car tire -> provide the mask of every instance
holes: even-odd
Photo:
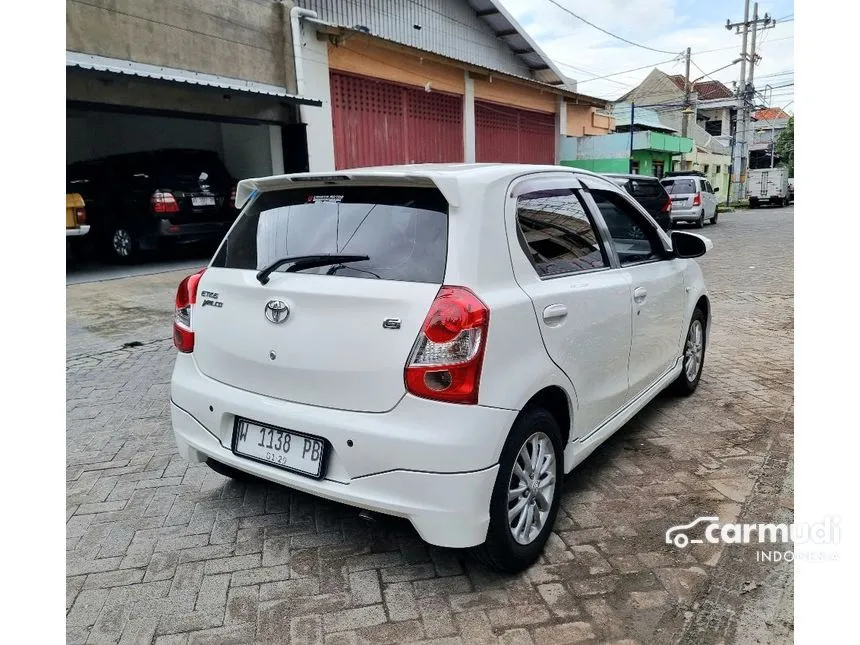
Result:
[[[717,224],[718,218],[718,212],[715,210],[714,216],[711,218],[710,223],[713,225]]]
[[[671,392],[680,396],[689,396],[696,390],[700,380],[704,363],[706,346],[706,329],[707,321],[704,312],[698,307],[694,310],[684,343],[684,350],[682,356],[682,371],[670,386]]]
[[[704,210],[702,210],[699,218],[696,222],[696,227],[702,229],[700,228],[704,228],[705,222],[705,214]]]
[[[104,239],[104,253],[106,258],[113,262],[125,264],[131,263],[137,260],[140,252],[140,244],[137,236],[131,228],[126,225],[118,224],[109,228],[109,232]]]
[[[206,460],[207,466],[219,474],[237,481],[247,483],[259,483],[264,481],[253,475],[244,472],[210,458]]]
[[[758,208],[759,205],[757,200],[751,200],[753,199],[749,200],[749,207],[750,209],[754,209]]]
[[[489,507],[490,519],[486,542],[470,550],[474,557],[495,570],[510,573],[520,572],[538,559],[552,531],[561,499],[563,479],[563,448],[559,424],[551,413],[540,407],[531,407],[522,411],[515,422],[501,453],[498,472]],[[535,478],[529,459],[539,449],[552,458],[544,461]],[[511,494],[517,490],[522,491],[511,499]],[[552,453],[547,452],[551,446]]]

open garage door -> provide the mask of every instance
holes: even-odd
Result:
[[[274,171],[283,172],[284,166],[281,125],[225,121],[210,119],[159,115],[144,111],[116,111],[72,104],[67,107],[67,164],[119,154],[174,148],[207,150],[217,153],[232,176],[237,179],[268,175]]]
[[[462,162],[464,158],[463,143],[463,100],[461,96],[420,89],[343,73],[331,72],[332,111],[335,146],[335,164],[338,169],[378,165],[441,162]]]
[[[556,139],[555,115],[505,106],[476,100],[475,104],[476,118],[476,162],[496,162],[554,164]]]

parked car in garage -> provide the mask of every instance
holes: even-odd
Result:
[[[660,181],[672,199],[672,210],[671,217],[673,224],[677,222],[686,222],[693,223],[701,229],[707,219],[712,224],[717,224],[718,214],[718,200],[717,195],[719,188],[713,188],[703,173],[692,171],[681,173],[669,173]]]
[[[220,240],[238,213],[232,200],[236,184],[216,152],[188,149],[164,149],[155,151],[124,154],[71,164],[66,170],[69,190],[79,193],[86,200],[93,244],[108,259],[126,262],[134,260],[141,250],[153,250],[166,243],[182,243]]]
[[[171,383],[170,406],[175,439],[181,455],[234,478],[252,476],[370,511],[407,518],[426,542],[445,547],[473,547],[475,556],[496,569],[519,572],[540,557],[558,512],[565,476],[666,387],[681,395],[693,394],[699,384],[710,324],[710,304],[698,258],[711,246],[708,239],[679,230],[668,236],[625,191],[607,178],[582,170],[515,164],[428,164],[345,170],[326,175],[306,173],[241,181],[236,202],[248,204],[206,268],[180,282],[176,297],[174,340],[178,352]]]
[[[633,174],[607,173],[605,175],[620,186],[638,201],[666,232],[671,229],[671,219],[672,201],[659,179],[655,177]]]

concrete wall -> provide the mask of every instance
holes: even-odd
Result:
[[[286,7],[272,0],[66,0],[66,50],[255,81],[286,87],[291,93],[296,91],[289,16],[290,1]]]
[[[571,136],[598,135],[608,134],[614,131],[615,127],[615,118],[599,113],[599,109],[592,106],[567,103],[567,112],[566,129],[562,133]]]
[[[572,167],[580,168],[594,172],[601,173],[627,173],[629,170],[629,161],[625,158],[617,158],[615,159],[591,159],[569,160],[562,160],[560,165]]]

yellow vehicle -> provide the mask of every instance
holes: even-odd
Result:
[[[87,223],[85,204],[83,197],[76,193],[66,194],[66,238],[83,236],[89,233],[90,227]]]
[[[79,237],[90,232],[90,226],[87,222],[87,210],[84,202],[84,198],[76,193],[66,193],[66,237]]]

